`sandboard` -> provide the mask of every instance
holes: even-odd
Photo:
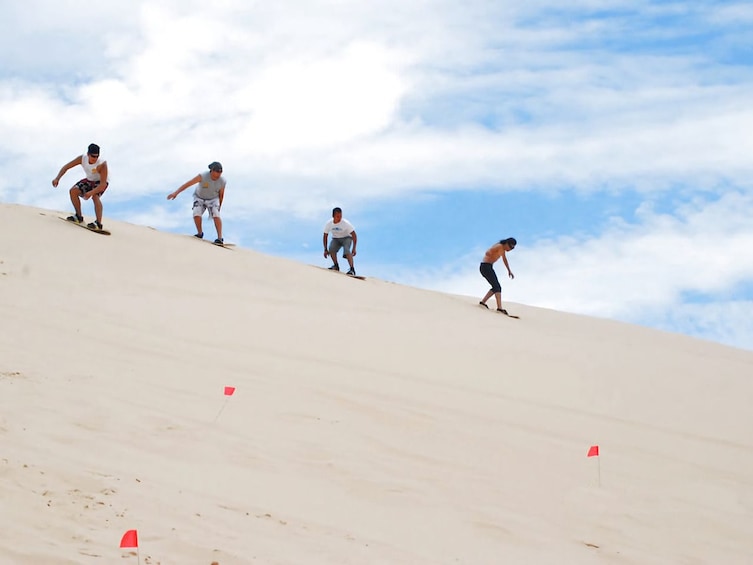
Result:
[[[483,304],[479,302],[479,305],[483,308],[495,313],[502,314],[510,318],[517,319],[521,318],[519,316],[510,314],[505,311],[494,310],[489,308]]]
[[[87,230],[88,231],[108,236],[112,234],[110,231],[102,229],[102,230],[98,229],[90,228],[84,223],[79,223],[67,220],[67,218],[57,217],[68,224],[74,225]]]
[[[224,243],[222,244],[214,243],[214,240],[208,239],[199,238],[195,236],[188,236],[193,239],[207,243],[212,245],[216,247],[220,247],[231,250],[237,245],[233,243]]]
[[[360,280],[366,280],[366,277],[358,275],[348,275],[347,272],[337,271],[324,267],[317,267],[319,268],[330,272],[335,273],[342,275],[347,276],[350,278],[352,278]]]

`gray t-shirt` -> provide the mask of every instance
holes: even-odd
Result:
[[[201,180],[198,184],[194,192],[194,196],[206,200],[210,200],[219,197],[220,190],[225,188],[226,184],[224,177],[220,176],[216,181],[211,179],[211,172],[209,171],[200,174]]]

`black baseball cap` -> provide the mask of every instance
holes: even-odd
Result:
[[[101,154],[100,153],[100,148],[97,144],[91,143],[88,147],[87,153],[92,156]]]
[[[223,170],[222,164],[216,161],[214,161],[208,165],[209,170],[212,171],[222,172]]]

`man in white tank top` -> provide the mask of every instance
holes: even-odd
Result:
[[[81,196],[85,200],[93,199],[96,221],[86,225],[91,229],[102,229],[102,215],[103,209],[101,197],[109,185],[109,178],[107,162],[100,157],[100,147],[93,143],[88,146],[87,153],[75,157],[61,168],[58,174],[52,181],[53,187],[57,187],[60,180],[67,171],[78,165],[82,166],[86,176],[71,187],[69,191],[71,201],[75,211],[74,215],[68,217],[67,220],[79,223],[84,223],[81,207]]]

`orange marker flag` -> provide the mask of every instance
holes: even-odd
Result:
[[[588,458],[597,457],[598,469],[598,485],[600,486],[601,481],[600,478],[600,460],[599,445],[592,445],[589,449],[587,455]]]
[[[138,539],[137,530],[133,529],[126,532],[122,537],[120,544],[120,548],[138,548]]]
[[[229,386],[224,386],[224,394],[226,397],[225,401],[216,416],[214,420],[216,422],[227,404],[229,400],[228,396],[229,397],[233,395],[237,387]]]

